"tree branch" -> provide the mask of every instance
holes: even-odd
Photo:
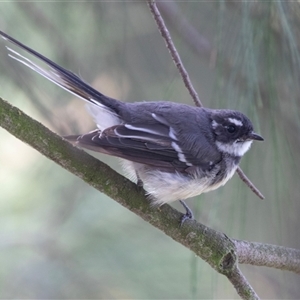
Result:
[[[264,244],[251,242],[246,241],[234,240],[236,246],[238,259],[239,263],[270,267],[294,272],[300,274],[300,251],[296,249],[289,248],[272,245],[268,244]]]
[[[77,148],[38,122],[32,119],[17,108],[0,98],[0,126],[47,157],[101,192],[107,195],[145,220],[175,240],[188,248],[209,264],[218,272],[225,275],[235,286],[239,294],[249,295],[250,290],[252,297],[243,299],[256,299],[254,291],[244,284],[243,276],[237,272],[237,261],[253,265],[273,267],[298,273],[300,269],[300,251],[273,245],[266,245],[242,241],[232,240],[222,233],[218,232],[195,221],[188,221],[180,228],[179,224],[182,214],[168,205],[164,205],[159,209],[151,207],[145,196],[144,191],[103,163],[87,153]],[[244,291],[240,290],[243,285]]]
[[[132,182],[125,178],[103,163],[82,150],[77,148],[41,124],[0,98],[0,126],[4,128],[13,135],[37,150],[45,156],[80,178],[87,183],[110,197],[174,239],[176,241],[186,246],[207,262],[220,273],[228,273],[236,262],[235,249],[235,244],[227,237],[222,233],[216,231],[194,221],[186,221],[185,225],[180,228],[180,221],[182,214],[168,205],[164,205],[158,209],[150,206],[143,190],[139,188]]]
[[[248,282],[238,267],[237,265],[236,268],[233,270],[229,276],[227,276],[229,280],[235,288],[239,296],[243,299],[254,300],[259,299],[258,295],[257,295]]]
[[[281,247],[274,245],[263,245],[244,241],[232,240],[225,235],[195,221],[186,221],[183,227],[179,226],[182,214],[168,205],[164,205],[159,209],[151,207],[143,191],[134,184],[97,159],[77,148],[41,124],[0,98],[0,126],[47,157],[101,192],[107,195],[145,220],[175,240],[188,248],[209,264],[218,272],[227,276],[230,281],[234,283],[239,295],[256,295],[250,286],[246,286],[242,275],[237,272],[237,260],[241,263],[249,263],[254,265],[274,267],[299,273],[300,267],[300,251]],[[249,298],[245,297],[242,299],[257,299],[253,296]],[[243,286],[244,290],[239,289]]]
[[[266,266],[300,273],[300,250],[290,249],[273,245],[266,245],[244,241],[232,240],[222,233],[213,230],[195,221],[187,221],[183,227],[179,228],[179,221],[182,214],[168,205],[164,205],[158,210],[150,206],[142,190],[136,187],[136,185],[120,175],[109,167],[85,152],[76,148],[62,138],[52,132],[41,124],[27,116],[23,112],[9,104],[0,98],[0,125],[12,134],[34,148],[47,157],[82,179],[87,183],[110,197],[174,239],[188,248],[208,263],[216,270],[227,277],[234,286],[240,296],[244,299],[258,299],[258,297],[239,269],[237,263],[246,263],[261,266]],[[194,100],[200,106],[202,105],[190,81],[178,54],[172,57],[177,66],[181,70],[184,81]],[[169,44],[168,48],[172,54],[176,49],[167,30],[165,34]],[[155,5],[154,1],[149,1],[149,5]],[[162,29],[166,28],[164,23]]]

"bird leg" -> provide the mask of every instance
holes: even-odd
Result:
[[[194,218],[193,212],[192,211],[183,200],[179,200],[179,201],[182,205],[185,208],[186,212],[181,218],[180,222],[180,226],[182,226],[185,221],[188,220],[193,220]]]
[[[193,220],[194,218],[193,212],[192,211],[183,200],[179,200],[179,201],[182,205],[184,208],[186,212],[185,213],[181,218],[180,222],[180,226],[182,226],[186,220]],[[137,182],[136,184],[138,188],[143,188],[143,182],[139,176],[137,172],[136,171]]]

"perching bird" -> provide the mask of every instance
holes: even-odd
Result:
[[[191,211],[182,200],[216,189],[226,183],[233,175],[241,158],[249,149],[253,140],[263,141],[262,137],[254,132],[251,121],[242,113],[234,110],[201,108],[165,101],[126,103],[107,97],[84,82],[76,75],[58,65],[42,55],[4,33],[0,31],[0,35],[5,39],[21,48],[45,63],[47,67],[42,67],[7,46],[10,56],[66,90],[76,95],[89,103],[89,111],[99,128],[85,134],[66,137],[70,141],[81,147],[118,157],[123,159],[125,168],[128,174],[137,181],[142,184],[153,204],[160,205],[178,200],[184,205],[186,212],[181,222],[193,217]]]

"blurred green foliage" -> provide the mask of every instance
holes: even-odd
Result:
[[[199,298],[230,299],[238,297],[228,281],[191,253],[104,195],[99,193],[2,130],[0,130],[0,298],[43,298],[178,299]],[[189,201],[196,211],[198,220],[235,238],[299,248],[300,244],[298,229],[299,225],[299,96],[299,3],[281,1],[253,2],[210,1],[204,2],[161,2],[162,13],[178,50],[204,105],[208,107],[238,109],[247,114],[254,122],[256,130],[266,138],[264,143],[255,144],[240,166],[267,198],[262,202],[236,176],[223,188]],[[164,44],[145,2],[70,2],[12,2],[0,3],[0,29],[76,73],[105,94],[126,101],[156,100],[160,99],[193,104]],[[1,96],[62,135],[82,133],[95,128],[82,102],[8,57],[3,39],[0,43],[0,86]],[[300,296],[299,277],[291,273],[251,266],[242,266],[243,271],[258,294],[263,298],[295,299]],[[117,159],[98,156],[121,172]],[[187,34],[186,23],[195,30],[198,35]],[[197,48],[201,37],[203,43]]]

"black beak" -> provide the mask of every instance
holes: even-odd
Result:
[[[260,141],[263,141],[264,139],[264,138],[254,132],[252,132],[248,135],[248,139]]]

